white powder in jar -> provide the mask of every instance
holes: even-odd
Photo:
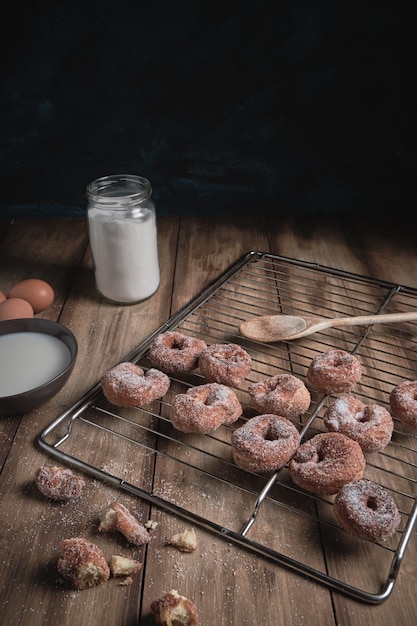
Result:
[[[154,211],[147,209],[142,209],[137,213],[132,213],[131,217],[125,215],[119,217],[113,212],[110,216],[104,215],[102,211],[91,208],[88,213],[89,233],[95,268],[95,276],[97,288],[102,295],[111,300],[122,303],[133,303],[145,299],[154,293],[159,288],[160,276],[157,243],[156,217]]]

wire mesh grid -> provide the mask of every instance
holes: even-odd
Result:
[[[396,582],[404,553],[416,521],[417,433],[395,419],[392,440],[382,452],[366,454],[365,476],[381,484],[393,497],[400,511],[402,520],[399,529],[390,540],[373,544],[348,535],[336,522],[333,512],[333,497],[319,496],[300,490],[291,480],[287,466],[272,475],[261,475],[240,470],[232,460],[230,440],[233,429],[255,415],[247,390],[250,384],[280,373],[289,372],[305,381],[308,365],[316,354],[337,348],[356,354],[362,363],[363,375],[353,394],[365,404],[379,404],[389,409],[389,392],[404,379],[415,379],[417,324],[410,322],[395,325],[376,324],[366,327],[332,328],[295,341],[267,344],[244,339],[239,332],[239,324],[252,316],[278,313],[320,315],[327,318],[412,311],[416,308],[417,290],[261,252],[253,251],[239,259],[210,286],[125,358],[149,369],[148,348],[159,333],[174,329],[205,340],[207,344],[236,342],[249,352],[252,360],[251,372],[236,391],[244,410],[242,418],[231,426],[222,426],[208,435],[184,434],[175,430],[169,419],[175,395],[206,381],[198,371],[171,378],[171,388],[162,399],[140,408],[117,408],[104,399],[99,383],[72,407],[53,421],[39,437],[40,445],[55,457],[210,531],[260,556],[290,568],[334,589],[370,603],[380,603],[390,595]],[[309,410],[294,422],[304,440],[325,431],[323,415],[331,399],[312,390]],[[352,581],[352,559],[355,564],[355,577]]]

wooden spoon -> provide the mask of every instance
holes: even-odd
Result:
[[[241,334],[247,338],[263,342],[267,342],[286,341],[303,337],[327,328],[359,325],[368,325],[374,323],[389,323],[417,320],[417,311],[415,312],[387,314],[328,319],[320,317],[307,316],[275,315],[260,316],[251,318],[240,324],[239,329]]]

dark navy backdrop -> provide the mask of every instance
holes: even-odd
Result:
[[[13,3],[2,17],[1,175],[0,216],[82,215],[85,210],[85,185],[97,176],[116,173],[138,173],[151,179],[160,214],[259,211],[286,213],[374,213],[386,208],[404,212],[415,204],[414,180],[415,161],[411,130],[416,107],[411,99],[414,75],[412,18],[398,4],[360,1],[281,0],[260,2],[248,0],[205,1],[123,0],[82,1],[26,0]]]

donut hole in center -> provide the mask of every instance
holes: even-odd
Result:
[[[377,499],[373,496],[372,495],[368,496],[366,503],[367,508],[371,509],[372,511],[376,511],[378,507]]]

